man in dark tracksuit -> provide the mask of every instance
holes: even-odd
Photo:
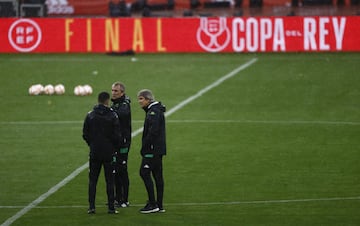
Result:
[[[113,110],[109,108],[110,96],[108,92],[101,92],[98,96],[98,104],[87,115],[84,121],[83,130],[83,138],[90,148],[89,161],[89,178],[88,197],[89,205],[88,214],[95,214],[95,206],[96,188],[102,165],[104,167],[104,171],[106,183],[106,188],[108,200],[108,213],[111,214],[118,213],[114,207],[114,178],[112,172],[113,171],[112,162],[113,156],[116,150],[120,147],[119,140],[121,140],[120,125],[117,115]]]
[[[166,212],[163,206],[163,199],[164,185],[162,159],[165,154],[166,156],[166,150],[165,117],[164,118],[165,107],[161,103],[154,100],[154,97],[151,90],[140,90],[137,96],[140,106],[145,110],[146,114],[142,139],[141,155],[142,159],[140,170],[140,175],[144,182],[148,195],[148,202],[144,208],[140,209],[140,213]],[[152,177],[154,178],[156,187],[156,200],[155,198],[154,185]]]
[[[130,149],[131,139],[131,114],[130,99],[125,93],[125,87],[123,83],[119,82],[115,82],[112,86],[112,103],[111,108],[117,113],[120,123],[120,132],[122,136],[122,140],[120,142],[120,148],[116,154],[117,159],[115,169],[115,205],[121,207],[128,207],[129,205],[128,199],[129,191],[129,179],[127,167],[128,158],[128,154]]]

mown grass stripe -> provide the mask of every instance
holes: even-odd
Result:
[[[205,120],[207,119],[199,120],[184,119],[180,120],[167,120],[167,123],[210,123],[208,124],[217,123],[228,123],[251,124],[314,124],[337,125],[360,125],[360,122],[350,121],[336,121],[318,120],[316,121],[312,120],[306,121],[308,120]],[[77,124],[81,125],[84,121],[10,121],[8,122],[0,122],[0,124],[5,125],[47,125],[68,124]],[[143,120],[133,120],[132,123],[143,123]]]
[[[181,203],[166,203],[163,205],[170,206],[202,206],[225,205],[260,204],[271,204],[271,203],[275,204],[288,203],[311,202],[337,201],[358,200],[360,200],[360,196],[355,196],[353,197],[339,197],[317,198],[313,198],[295,199],[291,199],[269,200],[258,200],[240,201],[218,202],[203,202]],[[54,209],[81,208],[87,208],[87,206],[83,205],[66,205],[62,206],[37,206],[33,208],[40,209]],[[0,206],[0,209],[15,209],[24,208],[24,206]],[[138,207],[140,207],[144,205],[142,204],[131,204],[131,206]]]
[[[9,226],[14,222],[21,217],[58,190],[65,185],[79,174],[88,167],[88,162],[81,166],[60,182],[53,187],[48,191],[33,201],[28,205],[19,211],[14,215],[6,220],[1,226]],[[174,113],[213,88],[219,85],[226,80],[234,76],[241,71],[245,69],[253,64],[257,61],[257,58],[254,58],[249,61],[241,65],[229,73],[223,76],[219,79],[213,83],[207,86],[196,94],[181,102],[168,111],[167,111],[165,115],[166,117]],[[132,137],[133,137],[139,134],[143,131],[143,128],[139,128],[132,133]]]

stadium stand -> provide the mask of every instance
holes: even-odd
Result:
[[[40,4],[44,6],[44,16],[55,17],[67,17],[100,16],[123,17],[129,16],[138,17],[148,16],[159,17],[205,16],[280,16],[293,15],[306,16],[315,15],[319,16],[326,15],[334,16],[343,15],[360,15],[360,0],[90,0],[20,0],[18,5],[18,0],[0,0],[0,17],[15,17],[20,16],[24,17],[37,16],[42,16],[34,9]],[[34,3],[34,7],[30,6]]]
[[[116,1],[114,0],[110,0],[109,5],[109,13],[111,17],[127,17],[131,16],[131,8],[127,6],[125,1],[123,0]]]
[[[183,15],[194,16],[200,15],[219,16],[273,16],[296,15],[356,15],[359,11],[360,0],[175,0],[175,11],[183,10]],[[162,0],[151,0],[154,1],[164,1]],[[340,6],[346,6],[344,7],[338,7]]]
[[[45,17],[47,12],[45,11],[47,11],[45,3],[45,0],[20,0],[20,4],[19,13],[21,17]]]
[[[18,16],[18,4],[16,0],[0,0],[0,17],[14,17]]]

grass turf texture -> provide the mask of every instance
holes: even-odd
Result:
[[[102,55],[0,55],[2,109],[0,115],[0,148],[2,156],[0,160],[0,223],[4,221],[44,193],[87,161],[88,149],[81,138],[82,120],[96,102],[96,94],[103,90],[110,91],[111,84],[118,79],[127,85],[127,93],[132,100],[134,130],[141,127],[144,114],[136,102],[136,92],[143,88],[153,89],[156,99],[163,101],[169,109],[254,57],[259,58],[256,63],[208,92],[167,118],[168,155],[164,160],[165,186],[165,214],[140,215],[138,211],[146,201],[145,188],[138,174],[140,139],[140,134],[134,138],[129,159],[131,208],[120,209],[120,214],[112,217],[106,213],[106,197],[103,174],[99,180],[97,198],[97,215],[87,216],[87,174],[86,170],[18,220],[12,225],[266,225],[359,225],[360,199],[318,200],[341,197],[360,197],[360,140],[360,79],[358,75],[360,53],[333,53],[328,54],[191,54],[137,55],[138,61],[131,63],[131,57],[113,57]],[[35,83],[50,84],[64,83],[66,90],[65,96],[28,96],[27,89]],[[75,97],[72,90],[78,84],[91,84],[95,93],[87,97]],[[276,200],[291,200],[282,202],[270,202]]]

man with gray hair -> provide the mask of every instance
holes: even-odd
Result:
[[[163,202],[164,183],[163,174],[162,158],[166,153],[166,142],[165,119],[164,112],[166,111],[165,106],[161,104],[161,102],[156,101],[151,90],[143,89],[138,92],[137,97],[140,105],[146,113],[142,138],[142,143],[141,152],[142,160],[140,170],[140,175],[145,185],[148,196],[148,202],[144,208],[140,209],[140,213],[150,213],[159,212],[164,213]],[[156,189],[156,199],[155,197],[155,193],[153,180],[154,178]]]

